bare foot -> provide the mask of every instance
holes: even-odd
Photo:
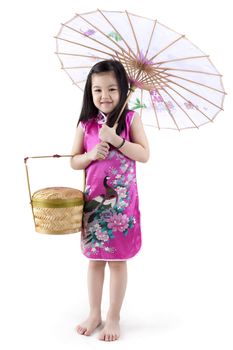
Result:
[[[109,341],[113,341],[117,340],[120,336],[120,332],[119,319],[114,319],[108,320],[107,318],[106,323],[102,331],[101,331],[99,336],[99,340]]]
[[[79,334],[88,336],[92,334],[95,329],[100,325],[102,321],[100,316],[94,316],[90,315],[85,322],[84,322],[76,327],[76,329]]]

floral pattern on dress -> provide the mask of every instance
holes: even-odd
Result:
[[[134,162],[117,151],[113,150],[109,152],[108,157],[110,159],[114,158],[119,161],[119,169],[114,167],[110,167],[105,178],[105,184],[115,192],[115,197],[112,198],[112,203],[103,197],[103,200],[99,202],[90,213],[86,212],[84,207],[85,216],[84,227],[84,238],[82,244],[82,248],[87,256],[94,253],[98,254],[98,250],[104,250],[110,253],[115,253],[117,249],[111,246],[111,240],[115,239],[115,236],[120,234],[124,236],[127,236],[136,223],[136,218],[132,215],[128,216],[124,211],[131,199],[129,190],[131,183],[136,181],[134,169]],[[97,200],[98,197],[86,201],[86,205],[91,206],[91,202],[94,205]],[[85,188],[85,195],[87,199],[91,192],[90,186]]]

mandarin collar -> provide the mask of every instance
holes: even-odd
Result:
[[[97,117],[97,123],[101,125],[106,123],[107,121],[108,115],[105,115],[103,112],[99,111]]]

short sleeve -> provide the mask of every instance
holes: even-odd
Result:
[[[82,121],[80,121],[79,124],[83,131],[85,131],[85,123]]]
[[[136,114],[135,110],[134,112],[133,110],[129,117],[129,124],[131,128],[131,126],[133,121]]]

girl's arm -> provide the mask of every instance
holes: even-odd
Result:
[[[71,167],[75,170],[79,170],[84,169],[89,166],[92,161],[105,159],[109,151],[109,145],[105,142],[101,142],[94,146],[92,150],[88,152],[84,153],[83,145],[84,135],[83,129],[81,128],[80,123],[76,129],[76,132],[72,149],[71,154],[74,155],[71,159],[70,162]]]
[[[144,163],[148,161],[149,157],[149,146],[146,134],[145,133],[142,121],[141,122],[141,118],[137,112],[134,116],[133,122],[132,122],[130,130],[130,134],[132,142],[128,142],[126,139],[124,145],[118,150],[120,151],[125,155],[131,159],[137,161],[142,162]],[[112,139],[112,142],[111,142],[114,147],[118,147],[122,142],[122,137],[118,136],[120,135],[115,134]]]
[[[85,169],[91,162],[91,160],[88,156],[88,153],[84,153],[83,144],[84,134],[83,130],[79,124],[77,128],[76,127],[76,132],[72,149],[71,153],[72,155],[74,154],[76,155],[72,157],[70,161],[71,167],[75,170]]]

